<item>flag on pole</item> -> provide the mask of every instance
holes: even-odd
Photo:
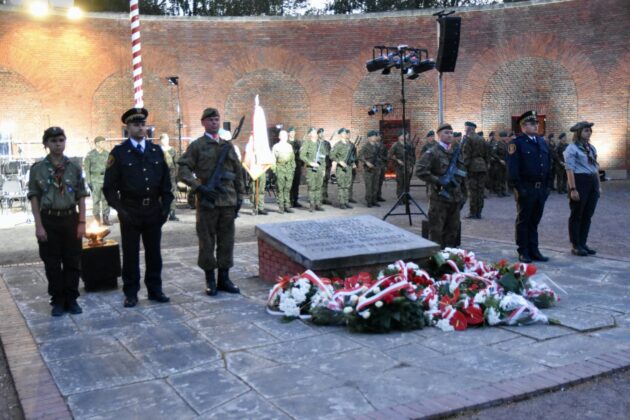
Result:
[[[130,0],[130,12],[131,30],[132,52],[133,79],[134,95],[134,102],[136,108],[144,108],[143,98],[142,79],[141,45],[140,38],[140,29],[139,0]]]
[[[263,108],[259,104],[259,96],[256,94],[253,118],[253,129],[246,146],[243,158],[243,165],[253,180],[257,180],[269,168],[276,162],[269,146],[266,118]]]

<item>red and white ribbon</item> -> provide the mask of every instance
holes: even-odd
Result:
[[[142,66],[141,53],[140,30],[139,0],[130,0],[130,10],[131,32],[133,77],[134,99],[135,108],[144,108],[143,95]]]

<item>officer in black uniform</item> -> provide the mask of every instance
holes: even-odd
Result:
[[[548,146],[542,137],[537,135],[538,125],[536,111],[529,111],[519,116],[519,122],[522,132],[513,140],[509,143],[506,161],[508,168],[508,180],[515,193],[517,206],[516,229],[516,242],[518,247],[519,261],[527,263],[537,261],[548,261],[548,258],[542,255],[538,247],[538,225],[542,217],[546,200],[549,194],[552,181],[550,168],[552,157]]]
[[[162,261],[160,252],[161,230],[169,215],[170,205],[174,198],[171,188],[170,173],[161,148],[146,139],[145,122],[149,112],[143,108],[132,108],[122,115],[121,120],[127,127],[129,138],[112,150],[108,159],[104,180],[103,191],[110,206],[116,209],[121,225],[123,260],[122,276],[124,285],[123,289],[125,296],[124,307],[134,307],[138,301],[137,294],[140,288],[139,247],[141,237],[144,245],[146,266],[145,281],[149,299],[161,303],[168,302],[169,298],[163,293],[161,277]]]

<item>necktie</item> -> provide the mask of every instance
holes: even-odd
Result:
[[[143,153],[143,149],[140,143],[138,143],[136,147],[138,151],[142,154]]]

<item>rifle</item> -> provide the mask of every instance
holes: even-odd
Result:
[[[323,143],[322,139],[321,141],[320,139],[319,142],[316,152],[315,161],[315,163],[320,164],[319,159],[320,161],[320,152],[321,146]],[[317,172],[319,168],[315,167],[311,167],[311,169],[313,172]]]
[[[342,170],[346,171],[347,168],[352,166],[357,160],[356,154],[357,146],[360,144],[362,137],[358,135],[354,142],[350,142],[351,147],[349,149],[345,159],[345,162],[347,166]]]
[[[237,175],[233,172],[225,170],[224,165],[225,160],[229,152],[234,147],[229,143],[225,143],[222,148],[213,173],[211,177],[205,185],[210,192],[217,192],[220,194],[224,194],[228,192],[222,184],[221,180],[234,180]],[[201,195],[200,203],[203,208],[210,209],[215,208],[215,199]]]
[[[236,140],[240,133],[243,125],[245,116],[243,115],[240,120],[239,123],[232,136],[232,140]]]
[[[461,147],[462,146],[458,145],[454,152],[450,162],[446,173],[439,178],[438,182],[441,189],[438,195],[448,199],[452,198],[446,189],[449,185],[453,185],[455,187],[459,187],[460,183],[455,179],[455,176],[465,177],[467,174],[467,172],[457,168],[457,162],[461,151]]]

